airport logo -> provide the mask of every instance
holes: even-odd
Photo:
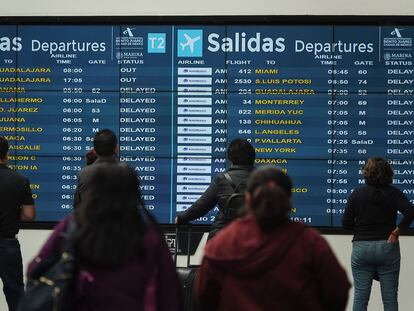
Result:
[[[132,34],[132,30],[136,29],[135,28],[131,28],[127,27],[126,30],[123,31],[123,34],[126,35],[130,37],[134,37],[133,32]]]
[[[412,38],[404,38],[402,32],[405,30],[402,28],[394,28],[389,32],[390,36],[391,37],[384,37],[383,40],[383,45],[385,50],[407,50],[412,48]]]
[[[401,29],[395,28],[393,29],[395,30],[391,31],[391,35],[396,36],[399,38],[402,38],[400,31],[405,29]]]
[[[385,61],[404,61],[409,60],[412,58],[412,54],[410,53],[404,52],[400,52],[396,51],[398,52],[388,52],[384,53],[383,57]]]
[[[135,58],[141,56],[135,51],[133,50],[142,50],[144,45],[144,38],[141,36],[136,36],[135,31],[136,28],[127,27],[120,32],[121,36],[115,38],[116,49],[121,53],[117,53],[117,59],[126,58]],[[142,54],[142,52],[139,53]]]
[[[166,34],[164,33],[148,33],[148,43],[147,52],[150,53],[166,53]]]
[[[203,30],[199,29],[179,29],[177,33],[177,57],[203,57]]]

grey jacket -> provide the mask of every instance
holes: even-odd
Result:
[[[226,179],[223,172],[214,177],[213,181],[198,200],[192,204],[193,205],[183,212],[177,215],[177,224],[184,224],[196,219],[204,215],[214,208],[217,204],[219,209],[211,228],[209,238],[213,236],[228,223],[222,209],[228,197],[234,193],[234,189]],[[226,171],[231,177],[235,186],[242,182],[246,183],[251,173],[254,169],[254,166],[242,166],[235,165]]]

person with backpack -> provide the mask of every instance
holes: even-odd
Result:
[[[218,205],[219,210],[212,225],[208,238],[209,240],[220,230],[232,221],[237,218],[243,207],[244,192],[247,186],[247,180],[254,169],[254,163],[256,155],[253,146],[245,139],[235,139],[230,144],[227,150],[227,158],[233,163],[227,171],[216,176],[201,197],[186,210],[176,216],[175,224],[185,224],[204,215]]]

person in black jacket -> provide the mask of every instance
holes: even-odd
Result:
[[[229,196],[235,192],[234,188],[226,178],[225,173],[221,173],[214,178],[212,182],[200,198],[195,202],[188,209],[181,213],[179,213],[175,219],[175,224],[185,224],[204,215],[214,208],[218,204],[219,211],[216,216],[209,234],[208,239],[210,239],[221,229],[229,223],[232,219],[226,216],[225,204]],[[233,185],[247,184],[247,180],[254,168],[254,163],[256,154],[252,145],[245,139],[235,139],[230,144],[227,150],[227,158],[232,162],[232,166],[226,171],[231,178]]]
[[[95,134],[93,142],[93,150],[96,155],[96,159],[88,163],[91,157],[88,151],[87,158],[87,165],[80,170],[77,175],[77,187],[75,191],[74,197],[74,201],[73,205],[75,209],[79,206],[82,199],[82,196],[88,187],[90,180],[90,174],[93,169],[93,165],[101,163],[120,164],[117,155],[118,147],[117,138],[114,132],[108,129],[102,129]]]
[[[347,229],[352,229],[354,233],[351,262],[355,291],[353,307],[353,311],[367,310],[373,278],[379,278],[382,298],[385,311],[398,310],[398,302],[397,297],[400,266],[400,252],[398,236],[408,228],[414,217],[414,208],[405,195],[399,190],[391,185],[393,174],[391,166],[385,159],[375,157],[368,160],[362,171],[366,185],[355,189],[350,196],[342,220],[343,226]],[[402,219],[396,227],[398,211],[404,215]]]
[[[1,199],[0,210],[0,279],[3,284],[3,291],[5,295],[9,311],[17,311],[18,303],[24,290],[22,256],[19,242],[17,238],[21,221],[31,221],[35,219],[36,211],[28,178],[16,172],[8,167],[9,151],[9,143],[4,137],[0,137],[0,195]]]

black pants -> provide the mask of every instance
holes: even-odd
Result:
[[[20,245],[17,239],[0,239],[0,277],[3,283],[3,291],[6,297],[7,302],[9,309],[9,311],[13,311],[17,310],[17,307],[24,290],[22,256],[21,257]]]

